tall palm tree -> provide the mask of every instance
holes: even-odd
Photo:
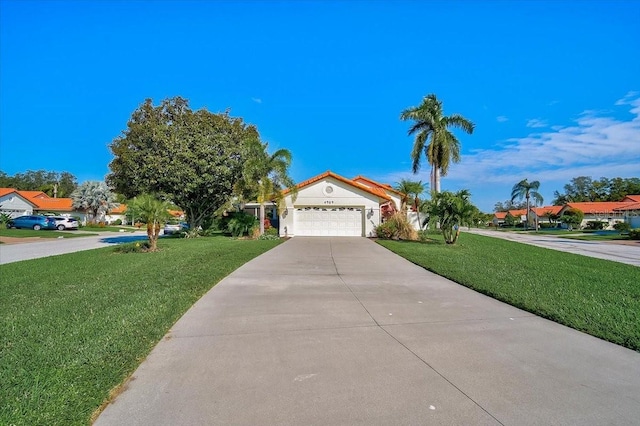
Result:
[[[266,155],[257,166],[259,171],[256,189],[257,195],[257,200],[260,205],[260,235],[264,234],[265,208],[265,203],[269,201],[274,201],[279,212],[282,212],[284,205],[284,198],[282,191],[287,188],[291,188],[293,194],[294,200],[297,193],[294,180],[288,174],[288,170],[292,160],[292,156],[289,150],[285,149],[279,149],[271,155]]]
[[[535,201],[541,204],[543,203],[543,198],[538,191],[541,182],[537,181],[528,182],[528,179],[524,179],[519,182],[513,186],[511,197],[512,202],[517,198],[521,201],[524,197],[526,200],[526,220],[525,229],[527,229],[529,222],[530,198],[533,197]]]
[[[412,166],[413,173],[417,173],[420,168],[421,155],[423,151],[431,167],[431,189],[437,193],[440,193],[440,176],[446,176],[451,162],[456,163],[460,161],[460,142],[449,129],[458,128],[471,135],[475,126],[471,121],[458,114],[443,116],[442,102],[438,100],[435,94],[428,94],[419,106],[410,108],[403,111],[400,116],[402,121],[410,120],[414,122],[408,132],[409,136],[415,134],[415,140],[411,156],[413,161]]]

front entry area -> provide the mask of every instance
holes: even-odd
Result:
[[[294,211],[294,226],[296,231],[296,235],[303,236],[363,236],[363,207],[348,207],[332,206],[330,207],[296,207]]]

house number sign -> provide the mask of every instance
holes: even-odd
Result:
[[[330,200],[325,200],[324,203],[325,205],[330,204],[334,204],[334,201]]]

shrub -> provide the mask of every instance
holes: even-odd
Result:
[[[418,235],[416,231],[411,225],[403,212],[397,212],[392,215],[384,222],[376,228],[376,233],[377,237],[383,239],[406,240],[418,240]]]
[[[137,253],[146,252],[150,250],[150,245],[148,241],[142,242],[135,242],[123,244],[119,245],[114,248],[114,252],[119,253]]]
[[[270,228],[265,230],[264,234],[258,237],[259,240],[279,240],[280,238],[278,234],[278,230],[273,227]]]
[[[631,228],[629,223],[625,222],[619,222],[613,225],[614,229],[620,232],[628,232]]]
[[[242,212],[237,212],[229,221],[227,226],[228,232],[230,232],[233,237],[240,237],[249,234],[256,225],[258,221],[254,216],[246,214]]]
[[[640,228],[635,228],[637,229],[632,229],[629,231],[629,235],[630,239],[635,240],[640,240]]]
[[[115,220],[112,224],[118,226],[122,225],[122,220],[120,219]]]
[[[596,230],[600,230],[604,229],[605,225],[608,222],[598,221],[589,221],[588,223],[587,221],[586,227],[587,229]]]

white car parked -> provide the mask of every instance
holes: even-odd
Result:
[[[56,229],[60,231],[68,229],[79,229],[79,224],[77,220],[73,218],[69,217],[59,216],[52,216],[51,219],[55,219]]]

